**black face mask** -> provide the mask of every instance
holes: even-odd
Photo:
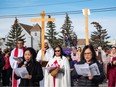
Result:
[[[49,49],[49,46],[45,47],[46,48],[46,50]]]
[[[76,56],[76,54],[73,54],[73,56]]]
[[[101,52],[98,52],[99,55],[101,55]]]

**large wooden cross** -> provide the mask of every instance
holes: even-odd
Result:
[[[86,45],[89,45],[89,39],[88,26],[88,14],[90,14],[88,9],[84,9],[83,12],[85,19],[85,28],[86,40]]]
[[[41,12],[43,13],[40,13],[41,18],[32,18],[31,21],[34,22],[41,22],[41,42],[42,56],[42,61],[44,61],[44,51],[43,53],[44,47],[44,39],[45,35],[44,32],[45,22],[48,21],[54,21],[56,19],[54,18],[45,18],[46,15],[44,11]]]

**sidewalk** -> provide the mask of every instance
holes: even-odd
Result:
[[[99,87],[108,87],[108,84],[107,83],[103,83],[102,85],[101,83]]]
[[[101,83],[99,87],[108,87],[107,84],[108,83],[103,83],[102,85]],[[0,87],[2,87],[1,81],[0,83]],[[10,87],[10,86],[9,85],[9,87]]]

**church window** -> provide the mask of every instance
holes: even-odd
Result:
[[[35,31],[35,36],[37,36],[37,33]]]

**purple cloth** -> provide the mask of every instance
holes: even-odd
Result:
[[[75,60],[73,60],[74,64],[76,64],[78,62]]]
[[[63,49],[63,52],[66,54],[70,54],[71,53],[71,49]]]

